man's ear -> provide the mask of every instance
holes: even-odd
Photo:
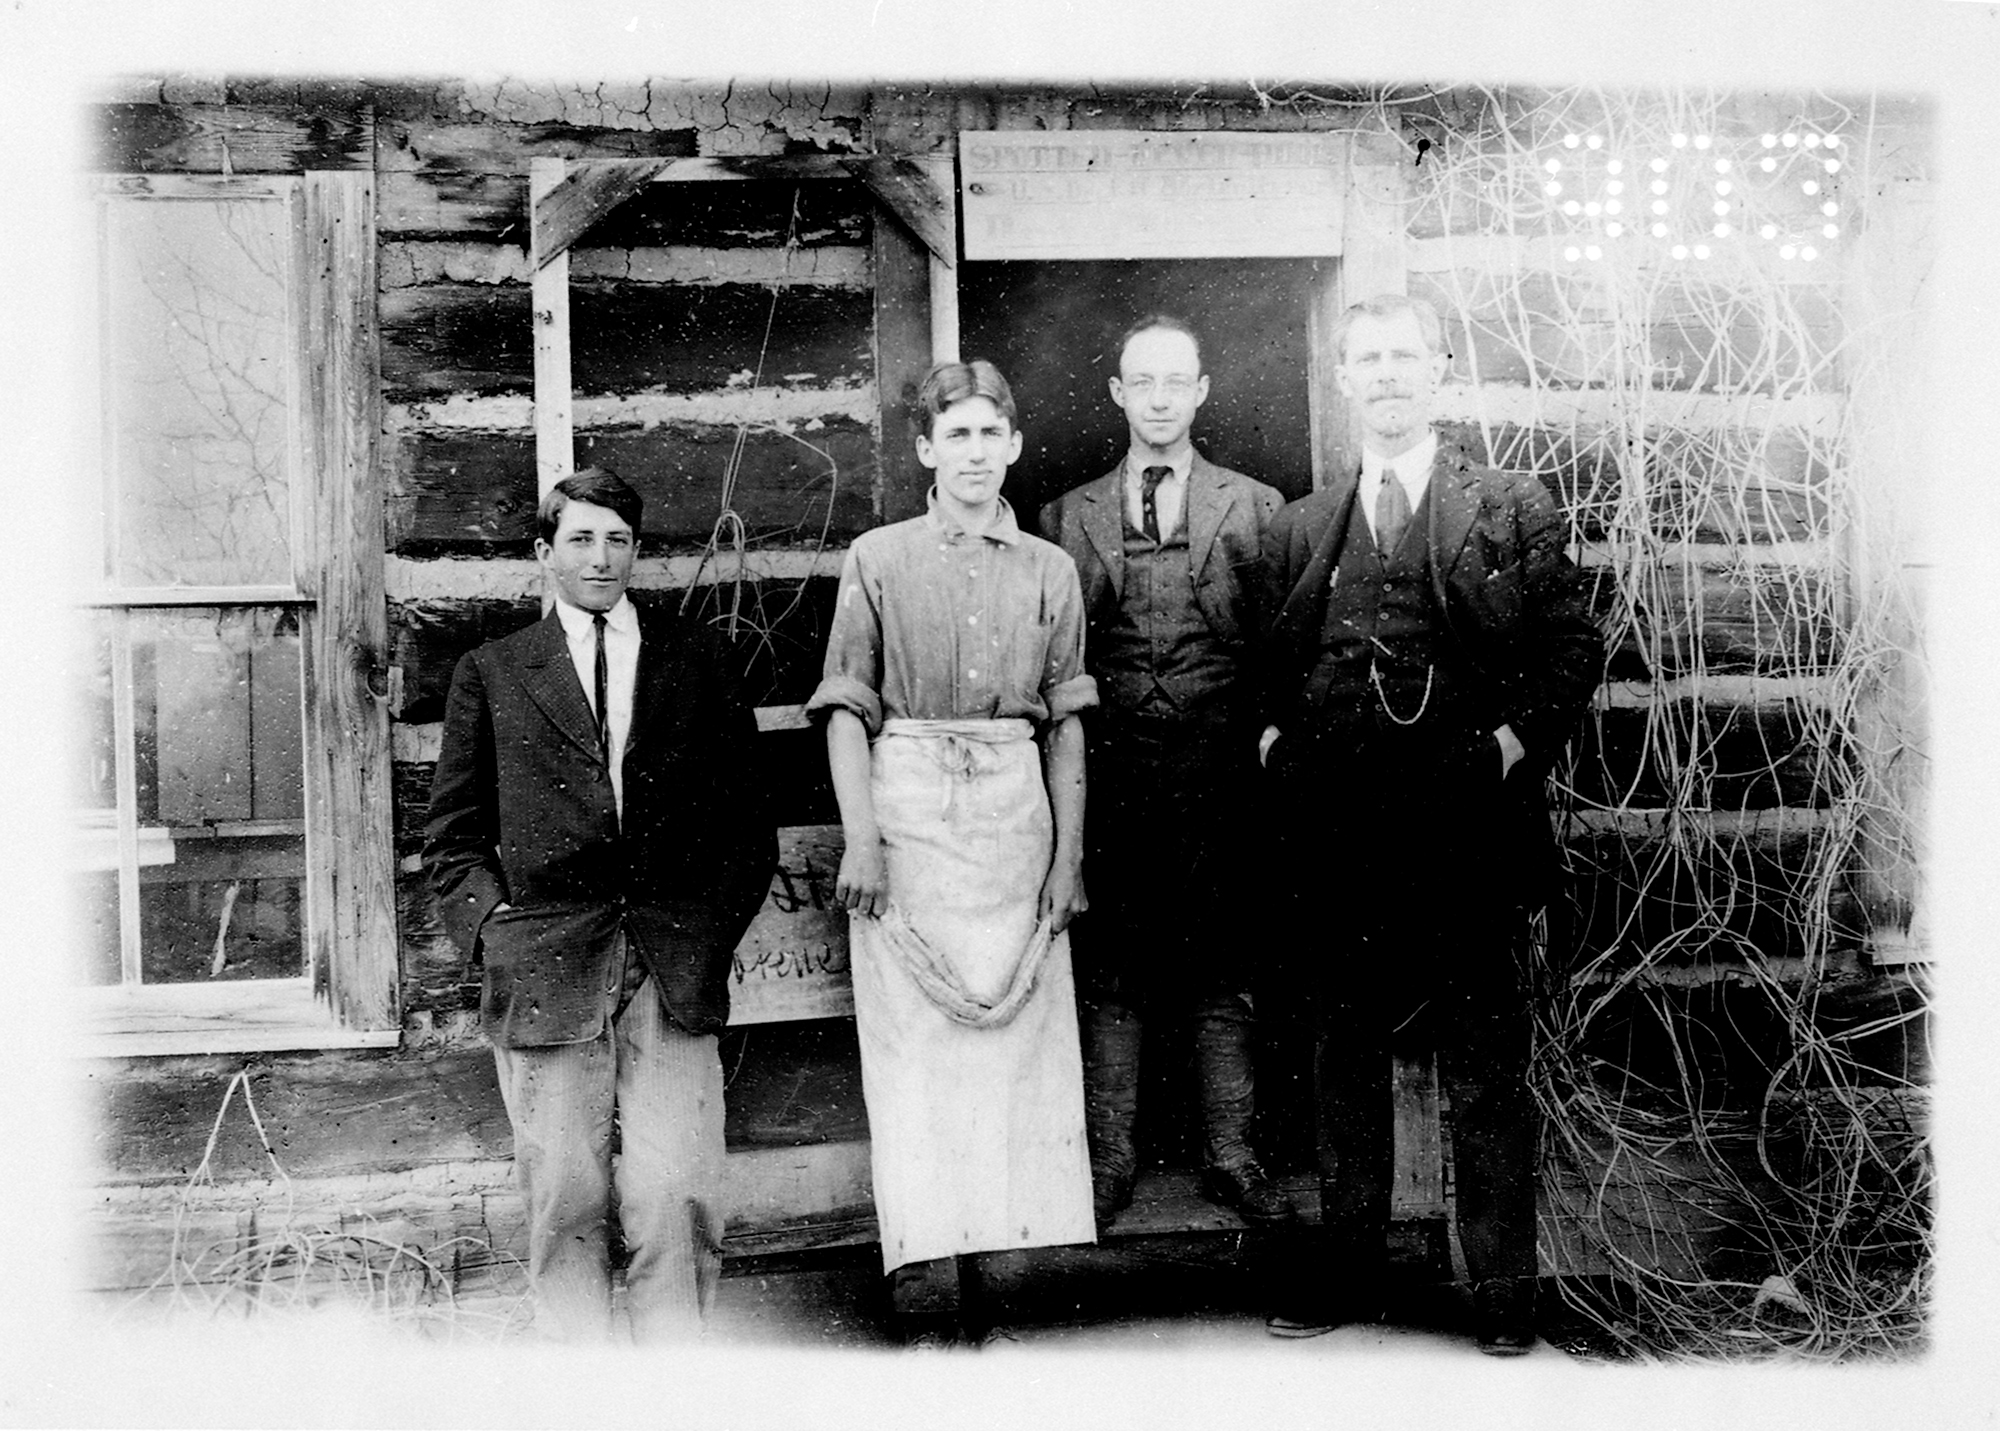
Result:
[[[916,451],[920,462],[925,468],[936,469],[936,455],[935,450],[928,436],[920,434],[916,438]]]

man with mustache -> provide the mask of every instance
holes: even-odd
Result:
[[[1482,1351],[1524,1353],[1534,1340],[1537,1126],[1527,1075],[1531,1022],[1524,966],[1528,914],[1545,903],[1556,860],[1542,784],[1600,679],[1604,654],[1584,579],[1566,554],[1567,527],[1547,492],[1531,477],[1484,468],[1438,437],[1430,422],[1448,362],[1438,312],[1423,300],[1388,294],[1353,306],[1334,325],[1337,385],[1360,419],[1362,466],[1277,514],[1263,544],[1267,610],[1275,613],[1260,659],[1261,756],[1283,880],[1275,912],[1314,1024],[1322,1219],[1315,1256],[1305,1260],[1268,1324],[1275,1336],[1308,1336],[1380,1316],[1393,1151],[1391,1055],[1430,1047],[1437,1053],[1449,1114],[1458,1221]]]

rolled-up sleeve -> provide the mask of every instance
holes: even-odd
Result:
[[[861,719],[871,737],[880,732],[883,716],[881,690],[883,659],[883,634],[880,609],[880,585],[869,578],[858,547],[850,548],[844,560],[836,609],[828,640],[821,681],[805,707],[809,716],[839,708],[851,711]]]
[[[1051,724],[1100,703],[1094,678],[1084,671],[1085,624],[1080,586],[1074,563],[1065,553],[1058,553],[1060,560],[1053,564],[1047,596],[1050,604],[1049,637],[1039,692]]]

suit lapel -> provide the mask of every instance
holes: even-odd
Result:
[[[1467,474],[1468,462],[1461,450],[1440,442],[1430,478],[1430,556],[1436,576],[1441,580],[1455,565],[1478,515],[1480,502],[1478,490]]]
[[[1108,476],[1084,488],[1082,521],[1085,536],[1106,572],[1114,600],[1121,600],[1124,573],[1123,506],[1123,464]]]
[[[665,724],[663,708],[674,699],[674,671],[679,650],[665,629],[665,624],[650,607],[634,602],[639,614],[640,644],[634,690],[633,713],[624,753],[628,761],[648,734],[657,734]]]
[[[574,666],[559,617],[552,610],[535,628],[521,666],[523,687],[556,728],[586,750],[596,754],[598,746],[595,722]]]
[[[1233,484],[1197,452],[1188,475],[1184,504],[1188,524],[1190,578],[1197,584],[1230,506],[1237,496]]]
[[[1325,610],[1358,487],[1359,470],[1345,474],[1329,486],[1323,526],[1308,526],[1299,534],[1307,549],[1306,561],[1286,596],[1277,621],[1286,639],[1302,643],[1316,639],[1325,619]]]

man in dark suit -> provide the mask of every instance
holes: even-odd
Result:
[[[614,1200],[613,1125],[619,1130],[614,1199],[628,1261],[627,1300],[634,1338],[648,1340],[696,1333],[720,1264],[723,1105],[716,1034],[726,1021],[732,952],[768,890],[777,850],[755,771],[754,716],[741,698],[728,646],[705,629],[632,602],[626,593],[636,555],[641,498],[608,469],[587,469],[558,484],[541,503],[535,549],[555,606],[539,623],[466,654],[454,672],[430,803],[425,858],[446,927],[466,957],[483,963],[482,1014],[514,1132],[516,1172],[529,1222],[530,1273],[544,1330],[563,1340],[600,1340],[612,1331],[608,1223]]]
[[[1542,789],[1545,777],[1599,681],[1604,654],[1583,578],[1566,554],[1566,524],[1536,480],[1480,467],[1434,434],[1430,416],[1448,363],[1438,313],[1423,301],[1388,295],[1351,307],[1335,324],[1336,380],[1360,418],[1362,466],[1277,514],[1263,547],[1272,624],[1260,658],[1261,745],[1282,881],[1276,913],[1316,1026],[1315,1080],[1323,1214],[1319,1250],[1269,1323],[1273,1334],[1299,1336],[1379,1315],[1392,1166],[1391,1053],[1435,1048],[1450,1114],[1458,1225],[1484,1351],[1518,1353],[1532,1344],[1536,1249],[1536,1119],[1527,1077],[1531,1019],[1521,962],[1529,912],[1545,902],[1556,856]]]
[[[1129,452],[1117,468],[1050,503],[1041,514],[1042,530],[1071,556],[1079,571],[1087,619],[1086,660],[1103,705],[1089,716],[1090,788],[1086,835],[1091,910],[1077,925],[1075,948],[1084,1038],[1086,1104],[1095,1214],[1101,1231],[1132,1198],[1142,1027],[1191,1017],[1204,1135],[1204,1192],[1254,1222],[1282,1222],[1294,1215],[1289,1198],[1264,1173],[1248,1141],[1253,1105],[1251,997],[1258,945],[1251,929],[1229,917],[1240,875],[1256,722],[1246,673],[1255,630],[1256,565],[1265,526],[1283,500],[1273,488],[1207,461],[1190,443],[1191,424],[1209,389],[1197,336],[1181,319],[1154,314],[1126,330],[1108,390],[1128,420]]]

